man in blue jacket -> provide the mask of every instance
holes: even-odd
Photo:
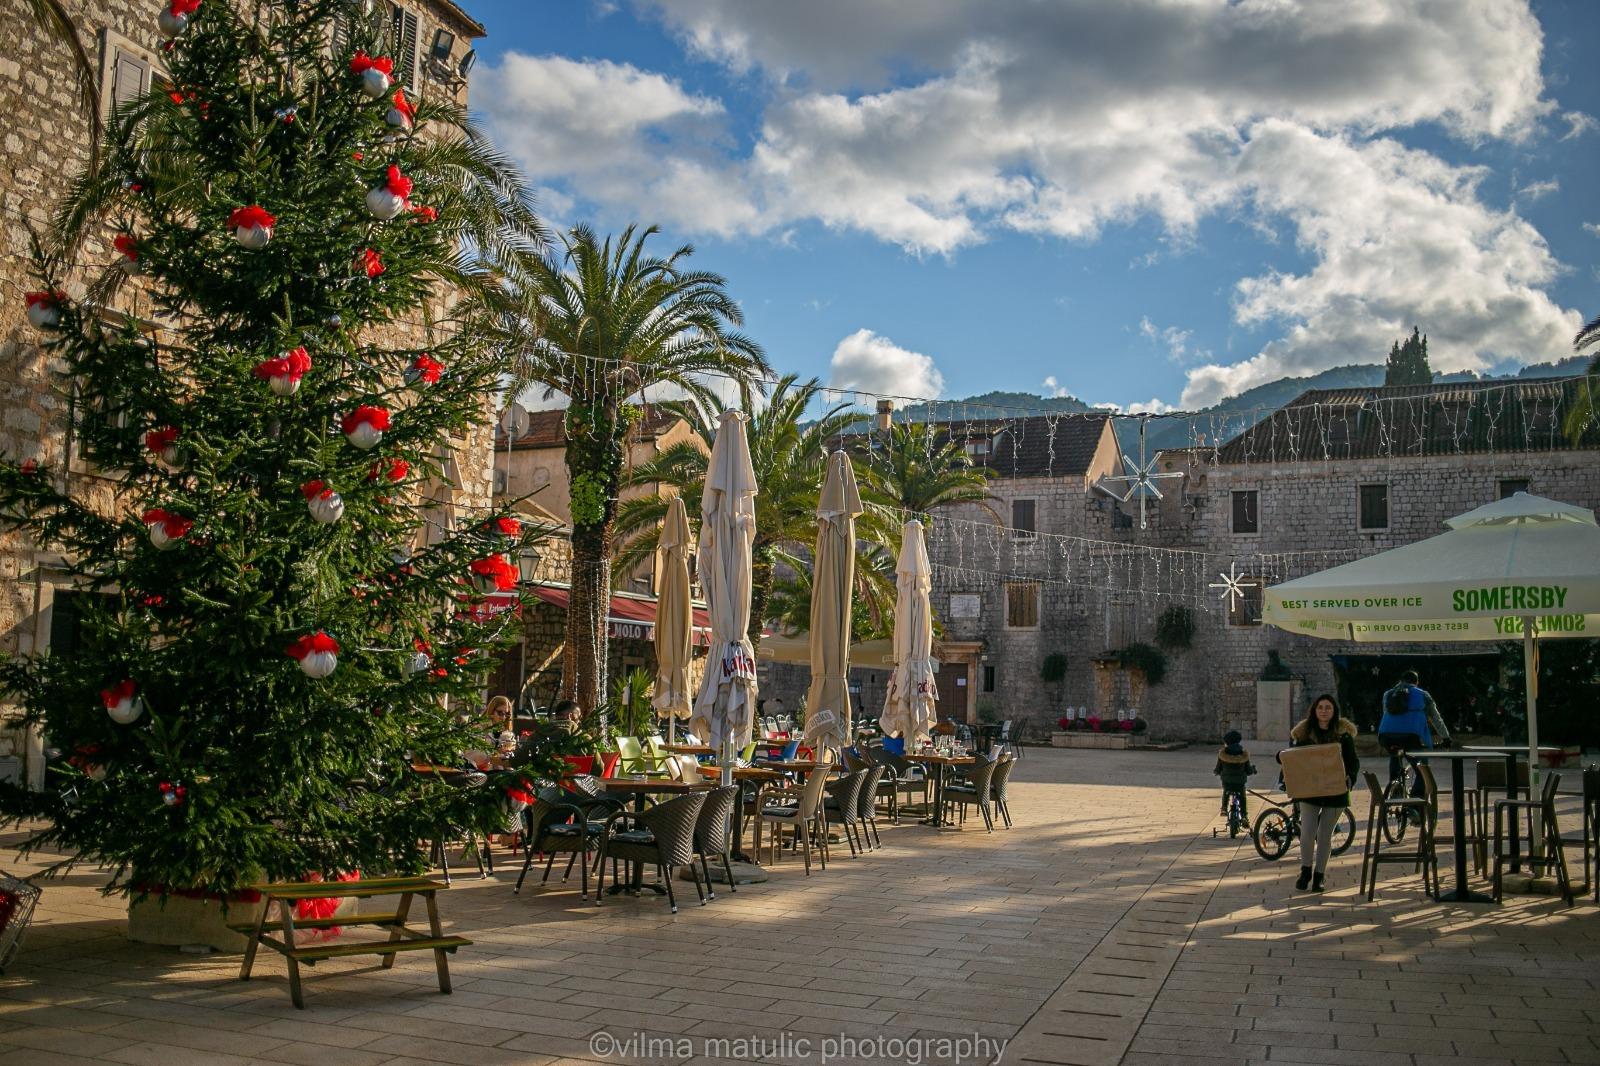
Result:
[[[1418,748],[1433,749],[1435,735],[1441,743],[1448,744],[1450,737],[1433,697],[1419,686],[1419,675],[1414,671],[1407,670],[1401,677],[1398,683],[1383,695],[1383,712],[1378,731],[1379,743],[1390,751],[1390,780],[1397,780],[1402,772],[1399,751]],[[1420,778],[1413,784],[1412,795],[1421,795],[1422,786]]]

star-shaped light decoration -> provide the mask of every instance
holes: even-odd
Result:
[[[1226,601],[1230,610],[1243,600],[1246,594],[1246,587],[1249,581],[1249,575],[1241,575],[1236,572],[1236,562],[1230,562],[1229,572],[1225,574],[1219,573],[1220,582],[1210,584],[1210,588],[1223,590],[1220,594],[1221,598]]]
[[[1124,504],[1137,495],[1139,503],[1140,529],[1147,529],[1146,508],[1146,499],[1152,495],[1158,500],[1164,498],[1158,483],[1163,480],[1184,477],[1181,471],[1161,473],[1156,472],[1157,458],[1146,460],[1145,437],[1147,416],[1140,416],[1139,427],[1139,459],[1137,463],[1125,455],[1121,457],[1127,473],[1123,475],[1102,477],[1096,488]],[[1126,491],[1119,492],[1107,486],[1107,483],[1118,483],[1127,485]]]

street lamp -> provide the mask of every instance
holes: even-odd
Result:
[[[520,580],[524,584],[530,584],[536,579],[537,569],[541,557],[537,547],[529,546],[520,551],[517,556],[517,562]]]

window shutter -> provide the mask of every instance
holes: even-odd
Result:
[[[353,50],[351,45],[352,39],[351,27],[348,15],[335,15],[332,21],[331,36],[330,40],[331,54],[336,64],[341,63]]]
[[[408,90],[415,90],[417,83],[417,58],[419,31],[418,16],[399,4],[392,4],[391,43],[395,67],[394,78]]]
[[[112,69],[111,104],[114,109],[144,96],[150,88],[151,66],[145,60],[121,48],[115,48]]]

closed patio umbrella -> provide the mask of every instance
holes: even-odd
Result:
[[[851,612],[856,550],[855,519],[863,512],[852,463],[847,453],[838,449],[830,454],[817,508],[818,528],[813,566],[809,638],[811,674],[806,706],[805,737],[822,762],[825,751],[841,749],[849,743],[851,734],[851,712],[848,682]]]
[[[903,523],[902,544],[896,567],[897,591],[894,636],[895,667],[891,674],[879,728],[886,735],[901,734],[910,748],[919,745],[928,737],[935,722],[936,670],[932,656],[931,571],[921,522],[913,519]]]
[[[1269,588],[1264,595],[1264,621],[1291,632],[1321,638],[1373,642],[1522,641],[1525,665],[1529,760],[1535,795],[1538,787],[1537,644],[1545,639],[1591,637],[1600,634],[1600,530],[1592,511],[1522,492],[1445,521],[1447,533]]]
[[[656,571],[657,618],[654,636],[657,662],[653,706],[668,718],[668,740],[672,741],[677,719],[688,719],[691,712],[687,677],[691,653],[692,612],[688,566],[689,528],[685,505],[681,497],[674,497],[670,502],[657,549]]]
[[[732,753],[748,743],[752,729],[757,691],[756,662],[747,634],[751,605],[753,540],[755,535],[754,498],[758,490],[748,447],[745,416],[736,411],[724,411],[710,455],[703,496],[699,554],[699,573],[711,620],[711,640],[706,667],[691,719],[691,727],[720,753],[724,786],[732,781]]]

